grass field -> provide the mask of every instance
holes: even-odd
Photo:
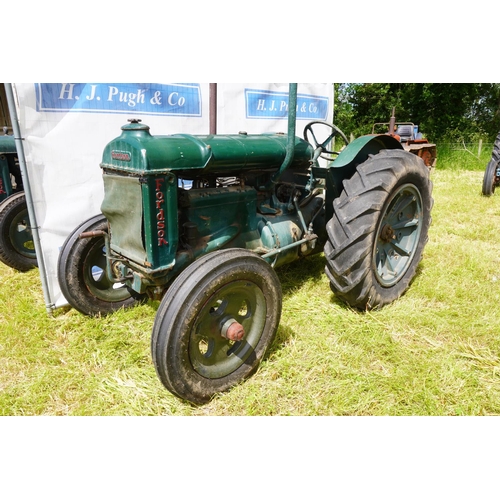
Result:
[[[352,310],[334,299],[323,271],[324,259],[322,254],[278,270],[284,296],[282,319],[276,339],[266,359],[252,378],[203,406],[196,407],[178,399],[165,390],[156,377],[150,354],[150,335],[158,303],[151,303],[104,318],[88,318],[71,309],[57,309],[51,317],[46,313],[38,269],[23,274],[0,264],[0,415],[360,415],[500,415],[500,193],[488,198],[481,196],[482,179],[488,156],[478,160],[466,152],[442,159],[432,175],[434,186],[433,222],[423,260],[416,278],[409,290],[402,298],[381,310],[363,313]]]

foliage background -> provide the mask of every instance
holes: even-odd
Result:
[[[388,122],[394,106],[397,121],[409,121],[419,125],[419,130],[433,142],[468,142],[482,140],[492,142],[500,129],[500,84],[496,83],[337,83],[335,87],[335,122],[348,136],[352,134],[356,136],[371,133],[373,124],[377,122]]]

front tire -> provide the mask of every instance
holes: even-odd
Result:
[[[67,238],[61,250],[58,261],[57,269],[59,286],[65,298],[72,307],[84,314],[89,316],[106,315],[123,308],[128,308],[143,302],[147,299],[142,295],[136,294],[124,285],[114,283],[109,280],[106,273],[105,241],[103,236],[96,236],[80,239],[80,234],[86,232],[107,231],[107,219],[102,215],[97,215],[80,224]]]
[[[227,249],[205,255],[186,268],[171,285],[162,300],[155,319],[151,341],[152,358],[159,378],[165,387],[175,395],[196,404],[206,403],[217,393],[225,391],[253,374],[273,341],[279,324],[282,300],[281,286],[274,270],[266,261],[249,251],[242,249]],[[230,328],[245,330],[241,340],[230,340]]]
[[[495,189],[500,183],[500,176],[497,175],[500,169],[500,132],[495,141],[492,153],[492,156],[486,168],[485,173],[483,178],[482,193],[485,196],[490,196],[494,194]]]
[[[0,206],[0,261],[10,267],[22,272],[25,272],[37,266],[37,260],[27,207],[26,197],[24,192],[18,192],[3,200]]]
[[[431,222],[432,196],[432,183],[429,177],[429,171],[421,159],[410,153],[399,150],[383,150],[357,167],[355,174],[344,182],[344,190],[334,202],[334,215],[327,225],[328,240],[324,250],[327,261],[325,270],[330,280],[332,290],[343,301],[353,307],[363,310],[381,307],[394,301],[406,291],[415,275],[428,238],[428,230]]]

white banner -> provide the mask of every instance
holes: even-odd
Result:
[[[29,179],[40,236],[40,241],[47,275],[46,279],[51,307],[60,307],[67,303],[59,288],[57,277],[57,262],[60,249],[66,238],[78,224],[99,213],[103,195],[102,173],[99,166],[104,146],[121,133],[120,128],[131,118],[140,119],[149,126],[152,135],[165,135],[178,133],[209,134],[209,84],[109,83],[19,83],[13,85],[18,101],[18,113]],[[281,132],[287,133],[288,99],[288,84],[253,83],[249,84],[217,84],[217,134]],[[320,84],[298,84],[296,135],[302,136],[304,126],[311,120],[333,120],[333,83]]]

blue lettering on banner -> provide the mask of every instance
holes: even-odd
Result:
[[[36,109],[40,112],[72,112],[144,114],[155,115],[168,115],[190,117],[201,117],[201,94],[200,85],[195,83],[177,84],[133,83],[39,83],[35,85],[36,97]]]
[[[264,90],[245,89],[246,111],[247,118],[271,119],[288,118],[288,92],[276,92]],[[304,94],[297,94],[297,108],[296,119],[311,119],[326,120],[328,116],[329,101],[328,97],[319,96]]]

